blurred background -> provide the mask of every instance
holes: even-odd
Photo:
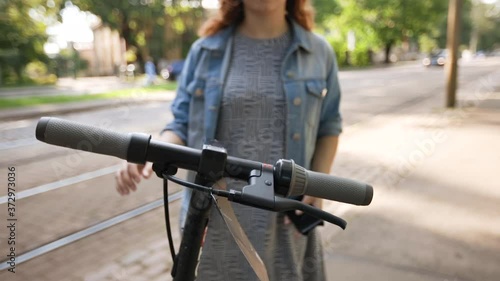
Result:
[[[328,280],[486,280],[497,281],[500,275],[500,112],[500,0],[312,0],[316,13],[315,32],[325,37],[335,50],[340,71],[344,128],[332,174],[369,182],[376,188],[373,203],[367,207],[355,207],[326,201],[324,209],[348,220],[345,232],[328,225],[321,228]],[[196,29],[218,9],[218,0],[14,0],[0,0],[0,181],[5,188],[0,189],[0,280],[170,280],[171,258],[168,249],[163,216],[161,180],[156,178],[141,183],[138,192],[122,198],[114,189],[114,173],[123,165],[119,159],[53,147],[39,142],[34,138],[36,122],[40,116],[53,116],[123,132],[144,132],[156,135],[171,118],[170,104],[175,96],[176,82],[191,44],[198,38]],[[458,71],[454,105],[449,105],[449,68],[452,51],[447,47],[450,7],[459,2],[457,19]],[[7,203],[10,196],[7,187],[9,166],[16,169],[15,239],[16,273],[8,271],[9,240]],[[175,244],[179,245],[177,222],[181,187],[172,184],[169,197]]]
[[[184,59],[192,42],[197,39],[197,30],[205,18],[216,11],[217,0],[192,1],[187,0],[157,1],[136,0],[107,2],[87,0],[72,1],[52,0],[20,0],[16,1],[2,1],[0,30],[3,35],[0,44],[0,85],[5,86],[33,84],[53,84],[61,77],[124,76],[128,74],[141,74],[145,72],[144,66],[147,60],[151,60],[159,71],[171,68],[175,61]],[[418,61],[429,55],[437,53],[446,47],[446,34],[448,2],[427,0],[416,1],[390,0],[365,1],[361,0],[316,0],[312,2],[316,10],[316,31],[326,37],[336,51],[339,64],[343,66],[364,66],[405,61]],[[498,2],[494,0],[466,0],[461,10],[462,19],[459,49],[465,59],[499,55],[499,43],[500,37],[498,25],[500,14]]]

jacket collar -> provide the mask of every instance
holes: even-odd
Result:
[[[230,26],[225,28],[217,32],[216,34],[203,38],[200,43],[201,47],[206,49],[213,50],[217,50],[221,51],[225,49],[229,38],[230,38],[233,33],[235,29],[235,28],[234,24]]]
[[[201,47],[211,50],[224,51],[229,41],[228,39],[233,35],[235,28],[234,24],[223,29],[214,35],[204,38],[200,43]],[[290,25],[293,38],[292,46],[300,47],[309,52],[311,52],[311,40],[309,32],[293,20],[288,19]]]

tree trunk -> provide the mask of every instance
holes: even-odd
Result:
[[[143,71],[145,60],[141,51],[143,51],[141,49],[132,38],[132,31],[131,31],[129,26],[128,17],[126,14],[122,14],[122,20],[120,29],[120,33],[123,38],[125,42],[125,51],[126,51],[130,50],[131,46],[135,48],[136,52],[137,63],[139,64],[139,69],[136,69],[136,73],[143,72]],[[125,63],[129,63],[128,61]]]
[[[137,63],[139,64],[139,70],[138,68],[137,73],[144,73],[145,71],[145,63],[147,58],[145,58],[140,50],[138,50],[136,55],[137,59]]]
[[[389,64],[391,62],[390,59],[390,53],[393,43],[393,41],[388,41],[385,45],[385,59],[384,63]]]
[[[462,12],[462,0],[449,0],[447,31],[447,44],[446,46],[449,53],[445,66],[445,70],[447,78],[446,81],[446,107],[450,108],[454,108],[456,103],[456,93],[458,82],[457,83],[458,75],[458,68],[457,64],[458,56],[458,48],[460,40],[461,10]]]
[[[128,21],[128,18],[126,14],[123,14],[122,19],[120,30],[120,33],[124,40],[125,40],[125,45],[127,51],[131,45],[131,33]]]
[[[17,77],[17,82],[18,84],[22,84],[24,81],[22,74],[22,69],[23,67],[18,65],[17,64],[14,68],[15,73]]]
[[[479,33],[476,27],[473,27],[471,34],[471,35],[469,43],[469,48],[472,54],[474,54],[477,52],[477,48],[479,40]]]

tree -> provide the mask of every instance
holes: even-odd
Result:
[[[460,31],[460,50],[464,46],[469,44],[470,40],[470,36],[472,31],[471,12],[472,6],[471,0],[464,0],[462,4],[461,18]],[[443,17],[440,22],[438,30],[434,30],[430,35],[431,38],[435,40],[438,48],[446,48],[447,36],[447,17]]]
[[[146,59],[144,58],[150,54],[145,46],[153,34],[153,28],[156,19],[161,18],[163,14],[163,6],[162,1],[141,1],[137,0],[125,1],[112,1],[90,0],[75,0],[71,1],[82,10],[89,11],[99,17],[103,23],[119,31],[120,36],[124,38],[127,50],[136,48],[138,50],[137,55],[140,60]]]
[[[485,1],[465,0],[463,4],[462,12],[461,35],[461,39],[460,43],[463,49],[467,46],[473,53],[477,50],[493,50],[500,47],[500,29],[497,27],[500,26],[500,0],[493,3],[485,3]],[[432,37],[437,40],[437,45],[441,48],[446,47],[446,19],[443,19],[438,32]]]
[[[386,55],[385,62],[389,64],[389,55],[392,47],[398,42],[407,42],[411,38],[418,38],[419,35],[431,33],[437,29],[442,19],[446,17],[447,5],[447,1],[423,0],[413,1],[415,0],[346,0],[355,2],[357,11],[361,16],[365,24],[369,25],[373,30],[379,40],[383,43]]]
[[[488,49],[493,48],[495,43],[500,41],[500,32],[498,32],[498,27],[500,24],[500,1],[488,4],[478,0],[472,0],[472,6],[470,12],[470,20],[472,28],[470,38],[470,42],[469,46],[471,51],[475,53],[479,47],[481,49]]]
[[[166,26],[166,15],[173,17],[191,12],[193,16],[199,16],[199,14],[191,10],[201,10],[201,0],[182,1],[176,0],[165,1],[145,0],[113,1],[91,0],[74,0],[73,2],[83,10],[89,11],[94,14],[100,17],[103,23],[119,31],[120,36],[124,38],[127,50],[135,50],[138,61],[142,64],[148,56],[163,57],[164,50],[169,42],[164,42],[164,33]],[[170,24],[176,24],[175,20],[169,20]]]
[[[329,23],[333,16],[334,17],[340,15],[342,11],[342,7],[338,4],[337,0],[315,0],[312,1],[315,11],[315,21],[317,28],[318,28],[324,31],[329,29]]]
[[[331,11],[324,18],[320,26],[323,30],[328,40],[333,47],[337,56],[337,60],[340,65],[347,65],[349,64],[359,66],[371,64],[371,55],[374,50],[378,49],[380,42],[371,26],[367,24],[364,18],[364,14],[360,12],[358,4],[356,0],[338,0],[337,5],[332,5],[334,10],[329,10],[325,7],[319,8],[324,11]],[[348,50],[347,45],[349,32],[354,34],[356,40],[354,50]]]
[[[48,60],[43,50],[43,46],[46,41],[47,37],[45,32],[47,24],[51,20],[50,16],[54,16],[58,9],[57,2],[53,1],[33,0],[19,0],[17,1],[0,1],[0,39],[0,67],[1,71],[0,78],[5,78],[12,72],[15,76],[14,80],[23,81],[22,71],[29,62],[37,61],[47,62]]]

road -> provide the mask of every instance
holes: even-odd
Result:
[[[29,119],[0,123],[0,150],[2,154],[0,161],[1,174],[0,180],[6,183],[7,167],[15,166],[17,172],[16,193],[27,197],[18,198],[16,208],[22,230],[17,233],[18,245],[16,249],[18,255],[34,249],[103,221],[161,198],[161,180],[155,179],[142,183],[139,191],[129,197],[119,197],[114,189],[114,179],[113,172],[120,163],[119,159],[62,149],[41,143],[33,139],[37,119]],[[444,70],[440,68],[424,68],[419,65],[407,65],[394,67],[349,71],[339,73],[342,91],[342,111],[345,127],[353,126],[370,120],[379,114],[405,110],[404,108],[437,95],[442,95],[444,105]],[[67,280],[78,280],[97,269],[100,264],[126,255],[152,243],[165,246],[164,242],[154,242],[165,240],[161,207],[54,251],[31,260],[18,266],[24,275],[17,275],[18,280],[35,280],[40,275],[49,280],[55,276],[68,276]],[[66,119],[104,127],[123,132],[136,132],[157,133],[171,118],[168,101],[135,105],[121,106],[60,116]],[[475,82],[498,69],[498,60],[484,60],[462,65],[459,70],[461,85]],[[0,217],[1,222],[6,221],[6,212],[2,211]],[[7,190],[1,189],[0,198],[5,198]],[[66,181],[73,180],[64,185],[55,185],[59,181]],[[173,186],[172,194],[180,188]],[[2,229],[0,239],[6,237]],[[170,259],[163,255],[155,258]],[[171,205],[176,210],[177,202]],[[436,109],[443,104],[435,104]]]

